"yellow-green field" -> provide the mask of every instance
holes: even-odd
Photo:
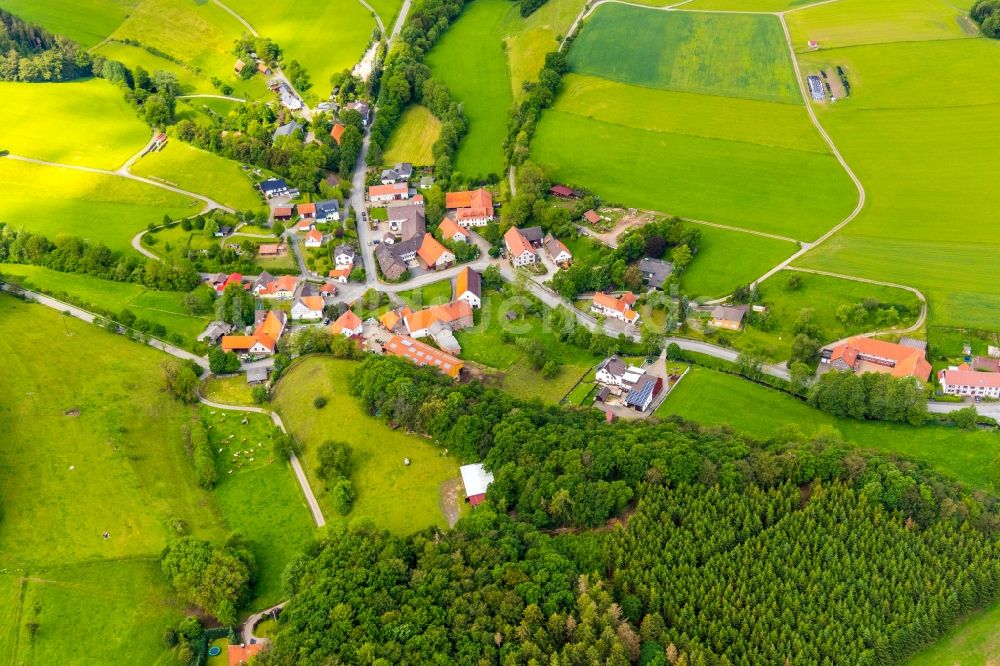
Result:
[[[246,19],[259,33],[272,39],[282,48],[285,61],[297,60],[309,73],[313,87],[306,95],[314,93],[320,98],[325,98],[331,88],[329,81],[331,75],[352,68],[361,58],[376,26],[374,18],[357,0],[231,0],[228,5]],[[392,17],[382,15],[383,20],[389,30]]]
[[[797,250],[797,246],[790,242],[734,231],[705,226],[698,226],[701,236],[701,242],[695,259],[681,275],[681,284],[686,294],[692,297],[712,298],[724,296],[736,286],[751,281],[790,256]]]
[[[359,362],[312,356],[295,365],[282,378],[275,392],[274,405],[293,434],[305,447],[301,460],[328,521],[371,520],[377,527],[405,534],[432,526],[446,527],[440,492],[442,484],[458,477],[458,461],[424,438],[391,429],[383,422],[364,413],[355,398],[348,393],[348,377]],[[353,449],[351,480],[357,497],[350,513],[342,518],[334,511],[321,480],[315,475],[319,444],[329,439],[345,442]],[[317,396],[324,396],[329,402],[323,409],[316,409],[312,403]],[[412,464],[404,467],[403,458],[409,458]]]
[[[505,41],[513,93],[516,99],[523,94],[523,83],[537,80],[538,74],[543,65],[546,53],[557,50],[560,39],[565,36],[577,15],[584,5],[584,0],[549,0],[524,20],[520,17],[519,12],[513,11],[507,17],[505,30],[507,34]]]
[[[181,89],[182,94],[220,94],[211,84],[206,76],[200,76],[189,69],[172,61],[153,54],[140,47],[113,41],[107,41],[93,51],[94,53],[123,63],[132,71],[136,66],[140,66],[151,75],[155,72],[160,70],[172,73],[176,76]]]
[[[131,167],[132,173],[201,194],[230,207],[240,210],[259,209],[263,207],[261,197],[248,177],[236,162],[194,147],[177,140],[172,140],[162,149],[144,156]]]
[[[113,170],[119,167],[146,144],[151,135],[149,128],[139,120],[118,89],[101,78],[86,81],[62,83],[26,83],[0,82],[0,99],[4,99],[3,122],[0,126],[0,148],[17,155],[65,164],[80,165]]]
[[[0,0],[0,7],[28,21],[42,26],[52,33],[66,36],[86,47],[96,44],[113,32],[139,0]]]
[[[200,201],[153,186],[116,176],[110,176],[57,167],[44,166],[8,159],[0,159],[0,185],[6,194],[0,201],[0,219],[15,227],[21,227],[53,238],[63,232],[103,243],[115,251],[130,251],[132,236],[151,223],[159,224],[166,213],[175,219],[195,214],[203,207]]]
[[[412,105],[405,111],[391,137],[384,154],[385,163],[410,162],[419,166],[426,166],[434,164],[432,149],[441,132],[441,122],[423,105]]]

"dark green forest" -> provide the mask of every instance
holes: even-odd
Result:
[[[605,423],[596,412],[529,404],[475,384],[455,386],[398,358],[368,357],[352,379],[353,390],[371,413],[429,437],[469,460],[483,458],[496,477],[484,504],[450,531],[429,530],[403,538],[363,526],[335,527],[285,571],[285,584],[291,599],[281,617],[281,629],[266,663],[275,664],[677,664],[707,666],[766,664],[894,664],[938,637],[963,614],[996,598],[1000,572],[995,498],[968,492],[920,465],[858,450],[827,431],[808,438],[790,428],[774,440],[759,443],[727,429],[705,430],[681,421]]]
[[[91,59],[87,53],[70,40],[60,36],[54,36],[42,28],[29,23],[0,8],[0,80],[34,82],[65,81],[91,75]]]

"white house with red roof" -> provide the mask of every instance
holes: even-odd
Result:
[[[304,244],[308,248],[318,248],[322,247],[324,238],[322,233],[317,230],[313,229],[306,234]]]
[[[359,316],[351,310],[347,310],[334,322],[330,326],[330,330],[333,335],[342,335],[346,337],[353,337],[360,336],[363,331],[363,323]]]
[[[505,233],[503,238],[508,257],[514,267],[518,267],[536,263],[538,258],[531,244],[517,227],[512,227]]]
[[[469,242],[471,238],[471,233],[465,228],[461,226],[454,220],[448,217],[444,217],[439,225],[438,229],[443,240],[450,240],[454,242]]]
[[[493,221],[495,214],[491,194],[486,190],[482,188],[472,191],[446,193],[446,208],[454,211],[455,220],[461,227],[482,227]]]
[[[291,318],[294,320],[300,320],[321,319],[323,315],[323,311],[325,304],[324,297],[316,295],[302,296],[296,300],[291,309]]]
[[[371,203],[376,205],[401,200],[409,199],[409,184],[404,182],[402,183],[370,186],[368,190],[368,197]]]
[[[594,296],[591,311],[597,314],[616,319],[631,324],[637,324],[640,317],[632,308],[636,300],[636,296],[630,292],[626,292],[618,297],[598,291]]]
[[[1000,399],[1000,373],[994,372],[983,372],[977,371],[967,364],[963,364],[957,367],[950,367],[939,372],[938,379],[942,392],[949,395],[969,397]]]

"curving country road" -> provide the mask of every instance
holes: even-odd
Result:
[[[312,514],[314,521],[319,528],[325,525],[324,517],[299,460],[293,451],[290,455],[289,461]],[[224,410],[251,413],[257,413],[269,415],[275,426],[285,434],[289,434],[281,418],[276,412],[258,407],[229,405],[208,400],[202,396],[199,389],[198,398],[201,403],[213,408]]]
[[[199,99],[203,98],[212,99],[218,99],[237,102],[246,102],[246,99],[237,97],[214,94],[190,94],[188,95],[180,95],[175,98],[180,99]]]

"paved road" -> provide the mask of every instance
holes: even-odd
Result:
[[[375,9],[365,0],[358,0],[359,3],[368,10],[373,16],[375,20],[380,33],[383,36],[385,36],[385,27],[383,22],[381,18]]]
[[[296,259],[300,274],[303,279],[309,277],[310,273],[305,262],[303,254],[304,250],[300,245],[297,235],[293,232],[286,232],[285,236],[288,240],[290,247],[290,249]]]
[[[256,637],[253,633],[253,630],[256,625],[267,617],[271,617],[273,612],[282,609],[288,602],[284,601],[269,608],[254,614],[247,618],[241,628],[240,634],[243,644],[247,645],[253,642],[262,642],[269,641],[269,639]]]
[[[970,402],[954,403],[934,402],[932,401],[928,403],[928,411],[933,414],[947,414],[967,407],[974,406],[979,415],[1000,419],[1000,403],[978,403]]]
[[[321,527],[326,524],[320,508],[302,467],[296,455],[292,453],[289,459],[297,480],[308,504],[314,520],[317,526]],[[278,414],[270,410],[258,407],[228,405],[208,400],[199,394],[199,401],[208,406],[218,409],[242,412],[267,414],[278,428],[284,433],[288,433],[283,422]]]
[[[398,37],[404,25],[411,6],[411,0],[405,0],[398,15],[391,34],[388,41],[390,46],[393,41]]]
[[[18,292],[41,304],[61,312],[69,313],[71,316],[92,324],[96,315],[78,307],[34,291],[20,288],[15,285],[3,284],[0,289],[10,292]],[[165,352],[180,359],[193,361],[203,368],[208,369],[208,361],[204,358],[160,340],[151,338],[146,340],[147,345]]]
[[[193,99],[206,98],[226,100],[243,103],[247,101],[246,99],[237,97],[223,95],[209,94],[191,94],[189,95],[181,95],[176,97],[179,99]]]

